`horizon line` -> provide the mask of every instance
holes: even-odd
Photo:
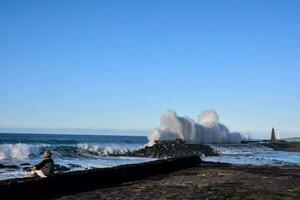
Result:
[[[6,128],[0,127],[0,133],[10,133],[31,134],[80,134],[104,135],[103,132],[110,132],[105,135],[111,134],[116,135],[123,135],[119,132],[128,132],[124,134],[132,134],[128,133],[129,132],[133,133],[132,135],[136,135],[138,132],[139,134],[144,133],[143,135],[147,134],[152,130],[136,129],[95,129],[75,128]]]

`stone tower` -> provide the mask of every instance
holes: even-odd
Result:
[[[276,141],[275,130],[276,129],[272,128],[271,137],[270,143],[271,141],[271,143],[275,143]]]

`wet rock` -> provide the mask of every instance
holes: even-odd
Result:
[[[68,164],[69,167],[74,168],[81,168],[82,166],[75,164],[69,163],[71,164]]]
[[[212,148],[207,145],[195,144],[190,144],[180,139],[177,139],[173,141],[156,141],[156,143],[152,146],[148,147],[148,146],[141,149],[129,152],[123,153],[125,154],[118,154],[115,156],[124,156],[143,157],[152,157],[156,158],[169,157],[177,157],[191,155],[199,155],[212,156],[216,156],[218,155]]]
[[[285,151],[289,151],[300,152],[300,143],[298,142],[292,142],[276,141],[278,142],[269,143],[265,143],[264,145],[274,149],[275,150]]]
[[[21,163],[20,166],[30,166],[32,164],[28,163]]]
[[[52,199],[63,195],[77,193],[82,191],[91,190],[99,188],[105,188],[119,184],[135,181],[158,175],[168,174],[180,170],[197,166],[201,164],[201,159],[197,156],[189,156],[191,157],[172,158],[159,160],[143,163],[106,168],[77,171],[59,174],[57,174],[45,179],[37,177],[35,178],[11,179],[10,180],[0,181],[0,199]],[[80,199],[90,199],[87,196]],[[134,194],[135,190],[130,192]]]
[[[27,172],[31,171],[31,167],[23,167],[22,170]]]
[[[63,165],[61,165],[55,164],[54,167],[54,171],[58,173],[62,173],[65,172],[72,170],[71,169]]]
[[[0,163],[0,169],[18,169],[20,168],[16,165],[5,165]]]

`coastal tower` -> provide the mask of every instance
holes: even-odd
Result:
[[[272,128],[271,137],[270,143],[271,141],[271,143],[275,143],[276,141],[275,130],[276,129]]]

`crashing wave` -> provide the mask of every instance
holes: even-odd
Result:
[[[188,142],[192,143],[205,144],[211,144],[240,143],[243,137],[240,133],[236,133],[230,132],[228,128],[224,125],[219,122],[219,116],[215,110],[208,110],[201,113],[198,117],[197,123],[189,117],[181,117],[177,115],[175,111],[168,111],[161,117],[160,126],[151,133],[148,137],[149,142],[148,145],[151,146],[155,144],[155,141],[162,140],[170,140],[181,139]]]
[[[97,144],[86,144],[88,143],[73,145],[56,145],[42,144],[36,145],[21,143],[16,144],[0,144],[0,160],[9,159],[22,160],[27,159],[30,157],[34,157],[41,156],[44,151],[47,150],[51,150],[54,156],[65,157],[97,157],[114,155],[118,154],[119,155],[124,154],[129,151],[135,149],[140,148],[135,145],[125,147],[120,145],[114,144],[99,145]]]
[[[14,159],[21,160],[26,159],[30,156],[31,152],[34,152],[34,150],[31,145],[20,143],[16,144],[1,144],[0,147],[0,160],[7,159]]]
[[[91,144],[83,143],[85,144],[70,145],[48,146],[41,148],[41,151],[48,149],[52,151],[54,155],[64,157],[95,157],[108,156],[116,154],[121,154],[131,150],[129,148],[115,147],[116,148],[112,147],[114,145],[103,145]]]

